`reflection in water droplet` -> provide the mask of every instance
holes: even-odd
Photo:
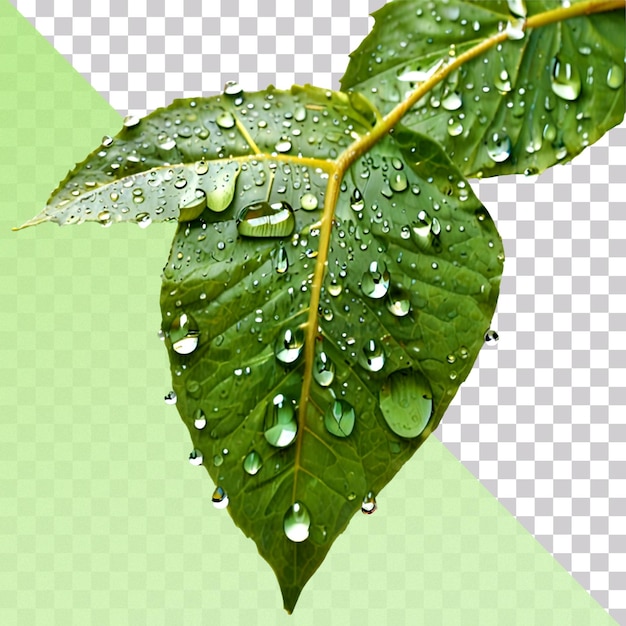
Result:
[[[372,261],[369,266],[369,270],[363,274],[361,282],[361,289],[366,296],[375,299],[379,299],[383,297],[387,294],[389,288],[390,276],[388,271],[384,262]]]
[[[304,333],[299,327],[294,330],[288,328],[281,333],[277,339],[274,347],[276,358],[281,362],[285,364],[290,364],[295,362],[299,357],[302,352],[304,343]]]
[[[624,72],[623,68],[614,63],[608,71],[607,76],[607,85],[612,89],[617,89],[624,86]]]
[[[202,409],[197,409],[194,416],[194,427],[199,430],[205,429],[207,421],[205,414]]]
[[[511,153],[511,141],[508,135],[504,133],[494,132],[489,138],[487,144],[487,152],[490,158],[495,162],[503,162],[508,159]]]
[[[349,436],[353,430],[355,423],[355,410],[349,403],[343,400],[334,400],[328,406],[325,412],[324,419],[324,423],[327,430],[330,434],[343,438]]]
[[[554,63],[551,80],[552,91],[558,96],[565,100],[572,101],[576,100],[579,96],[581,91],[581,78],[577,67],[568,62],[556,56]]]
[[[464,128],[462,124],[458,119],[452,117],[448,120],[447,127],[447,131],[450,136],[454,137],[458,136],[463,132]]]
[[[218,509],[223,509],[227,507],[229,503],[229,499],[227,495],[222,487],[217,487],[214,492],[212,496],[212,502],[214,507]]]
[[[361,508],[362,513],[366,514],[370,514],[374,513],[377,509],[376,499],[375,498],[373,492],[369,491],[363,499],[362,503]]]
[[[484,338],[486,343],[489,344],[493,345],[499,340],[499,336],[497,332],[495,330],[489,329],[485,334]]]
[[[392,190],[396,192],[400,192],[405,191],[408,187],[408,180],[406,175],[401,171],[400,171],[393,174],[389,181],[389,185]]]
[[[284,516],[283,525],[284,533],[290,541],[298,543],[306,540],[309,536],[311,522],[310,515],[308,511],[302,502],[296,501],[287,511]]]
[[[259,202],[247,206],[241,211],[237,224],[237,229],[240,235],[248,237],[262,238],[281,237],[285,237],[291,235],[295,227],[295,218],[291,206],[285,202],[281,202],[270,204],[267,202]]]
[[[318,198],[314,194],[310,193],[305,193],[301,198],[301,208],[307,211],[311,211],[318,208]]]
[[[197,348],[199,341],[199,330],[198,326],[193,318],[185,313],[182,313],[174,319],[170,328],[169,334],[172,345],[172,349],[179,354],[183,355],[187,355],[191,353]]]
[[[189,455],[189,463],[193,465],[198,466],[202,464],[203,462],[203,457],[202,452],[198,449],[194,449]]]
[[[165,395],[164,398],[165,403],[169,405],[175,405],[177,401],[177,397],[176,393],[172,390]]]
[[[313,370],[313,377],[318,384],[323,387],[327,387],[331,385],[335,376],[335,366],[328,357],[325,352],[321,351],[316,354]]]
[[[391,375],[383,384],[379,393],[379,405],[383,416],[388,426],[398,437],[413,438],[418,436],[424,431],[431,417],[433,406],[432,393],[429,383],[420,372],[411,370],[399,370]]]
[[[373,339],[369,339],[363,347],[359,355],[359,364],[365,369],[372,372],[379,372],[384,366],[386,357],[383,347]]]
[[[259,472],[262,467],[263,463],[260,455],[254,450],[246,456],[243,463],[243,467],[246,472],[250,475],[255,475]]]
[[[266,412],[264,436],[270,445],[281,448],[288,446],[293,442],[296,436],[298,427],[296,416],[296,407],[295,402],[281,394],[277,394],[272,400],[272,404],[268,406]]]

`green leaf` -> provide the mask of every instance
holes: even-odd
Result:
[[[170,356],[177,407],[191,435],[194,463],[200,459],[221,491],[214,496],[220,506],[227,496],[230,515],[276,572],[288,611],[292,610],[304,584],[319,566],[331,545],[360,507],[371,510],[373,499],[437,425],[462,380],[466,379],[488,329],[498,294],[503,257],[501,241],[489,216],[441,149],[432,140],[400,127],[344,173],[336,203],[329,200],[331,180],[342,175],[332,160],[356,137],[367,132],[377,116],[361,98],[351,103],[344,94],[295,87],[289,93],[274,90],[197,100],[195,110],[209,128],[224,108],[237,122],[228,132],[211,134],[206,143],[217,142],[223,154],[237,153],[240,169],[232,204],[220,213],[208,209],[196,220],[179,225],[164,273],[161,301],[164,339]],[[187,99],[157,113],[161,120],[184,118],[193,108]],[[329,245],[324,248],[322,224],[329,210],[335,212]],[[327,263],[323,282],[316,282],[316,264]],[[245,158],[238,147],[247,142],[251,145]]]
[[[417,102],[403,120],[404,124],[439,141],[465,176],[488,176],[519,173],[536,174],[556,163],[568,161],[624,118],[624,55],[626,32],[624,9],[573,18],[523,31],[523,14],[527,15],[527,26],[538,24],[539,14],[550,9],[562,9],[563,17],[568,14],[561,0],[538,0],[482,1],[458,0],[436,3],[425,0],[397,0],[386,5],[376,13],[375,27],[352,56],[341,86],[343,90],[363,93],[384,113],[388,112],[431,75],[470,49],[508,27],[511,37],[463,64]]]

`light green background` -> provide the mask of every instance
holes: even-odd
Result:
[[[17,233],[9,230],[36,214],[67,170],[99,144],[102,135],[116,133],[122,120],[5,0],[0,0],[0,213],[1,286],[0,311],[0,625],[111,624],[190,625],[211,624],[376,625],[427,624],[574,624],[599,626],[615,623],[434,437],[380,496],[376,515],[356,517],[304,591],[292,617],[283,612],[279,590],[270,569],[224,511],[215,511],[210,502],[212,485],[202,469],[187,464],[188,436],[174,408],[162,403],[170,382],[166,353],[158,340],[160,271],[166,259],[174,226],[156,224],[145,230],[124,224],[107,230],[91,224],[61,229],[49,224]]]

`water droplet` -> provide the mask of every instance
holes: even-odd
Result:
[[[377,509],[376,499],[375,498],[373,492],[369,491],[363,499],[362,503],[361,508],[362,513],[370,515],[374,513]]]
[[[495,343],[499,340],[499,336],[497,332],[491,329],[486,332],[484,337],[485,341],[486,344],[495,345]]]
[[[503,94],[510,92],[512,88],[511,80],[506,70],[502,70],[499,75],[495,78],[494,83],[495,86],[500,93]]]
[[[448,120],[447,127],[447,131],[450,136],[454,137],[458,136],[463,132],[464,128],[462,124],[458,119],[452,117]]]
[[[229,129],[235,126],[236,122],[234,117],[231,113],[227,111],[223,111],[217,116],[216,120],[216,124],[220,127],[224,129]]]
[[[199,341],[199,327],[193,318],[185,313],[182,313],[174,319],[170,328],[169,334],[172,345],[172,349],[179,354],[183,355],[187,355],[191,353],[197,348]]]
[[[214,492],[212,496],[212,502],[214,507],[218,509],[223,509],[227,507],[229,503],[229,499],[227,495],[222,487],[217,487]]]
[[[243,88],[235,81],[226,81],[224,88],[224,94],[234,96],[241,94],[243,92]]]
[[[123,123],[124,127],[129,129],[135,127],[139,124],[141,120],[137,117],[132,115],[129,115],[124,118]]]
[[[503,162],[508,159],[511,153],[511,140],[507,134],[500,132],[494,132],[489,138],[487,145],[487,152],[490,158],[495,162]]]
[[[288,328],[280,334],[275,344],[275,354],[277,359],[284,364],[290,364],[295,362],[299,357],[302,352],[304,343],[304,333],[299,327],[294,330]]]
[[[339,296],[341,293],[343,289],[342,285],[335,279],[332,279],[329,284],[328,286],[328,290],[330,294],[334,297]]]
[[[253,450],[246,456],[243,463],[243,467],[246,472],[250,475],[256,475],[260,470],[263,464],[261,456],[257,452]]]
[[[103,227],[107,227],[111,225],[112,223],[112,217],[109,211],[108,210],[104,210],[99,212],[97,217],[99,222]]]
[[[312,211],[318,208],[318,198],[314,194],[310,193],[305,193],[301,198],[301,208],[307,211]]]
[[[285,153],[290,151],[292,147],[291,141],[289,139],[285,138],[281,138],[275,145],[275,151],[281,153]]]
[[[356,186],[351,196],[351,207],[355,212],[359,212],[363,210],[364,206],[364,200],[361,192]]]
[[[524,28],[526,22],[525,18],[511,18],[507,23],[505,31],[506,35],[509,40],[520,40],[524,38],[525,34]]]
[[[309,536],[311,522],[310,515],[308,511],[302,502],[297,501],[286,511],[283,522],[283,527],[285,534],[290,541],[298,543],[305,541]]]
[[[208,171],[209,167],[208,162],[204,160],[200,160],[195,163],[194,168],[197,174],[202,175],[206,174]]]
[[[411,305],[408,294],[402,288],[392,288],[389,294],[387,305],[388,310],[396,317],[403,317],[409,314]]]
[[[184,195],[179,204],[179,221],[192,221],[201,215],[207,205],[207,200],[206,193],[201,189],[196,189],[192,192]]]
[[[283,246],[280,246],[275,253],[274,266],[275,271],[279,274],[283,274],[287,272],[289,266],[289,262],[286,250]]]
[[[363,274],[361,282],[361,289],[366,296],[373,299],[379,299],[383,297],[387,294],[389,288],[390,276],[388,271],[384,262],[372,261],[369,266],[369,270]]]
[[[551,80],[551,84],[552,90],[555,94],[563,99],[570,101],[574,101],[579,97],[581,89],[581,78],[577,67],[568,62],[556,56],[554,63]]]
[[[203,457],[202,452],[198,449],[194,449],[189,455],[189,463],[195,466],[199,466],[202,465],[203,461]]]
[[[110,147],[113,143],[114,139],[110,136],[106,135],[102,137],[102,142],[101,142],[103,147]]]
[[[324,419],[325,426],[329,433],[338,437],[347,437],[352,433],[355,423],[355,410],[350,404],[343,400],[337,399],[329,404],[325,412]]]
[[[269,444],[276,447],[283,448],[291,444],[294,440],[296,436],[298,428],[296,417],[296,406],[294,401],[286,397],[282,394],[277,394],[273,399],[266,412],[264,435]]]
[[[363,347],[359,355],[359,364],[370,372],[378,372],[384,367],[386,356],[383,347],[373,339],[369,339]]]
[[[517,17],[525,18],[527,15],[527,10],[525,0],[507,0],[507,2],[510,13]]]
[[[408,180],[406,175],[401,171],[395,172],[389,181],[389,185],[392,190],[396,192],[400,192],[405,191],[408,187]]]
[[[165,395],[164,398],[165,403],[169,405],[175,405],[177,401],[177,397],[176,393],[172,390]]]
[[[201,409],[197,409],[194,415],[194,427],[199,430],[205,429],[207,422],[206,417],[204,411]]]
[[[146,228],[152,223],[152,219],[149,213],[145,212],[142,212],[135,215],[135,220],[140,228]]]
[[[393,373],[383,384],[379,393],[379,403],[382,414],[389,428],[398,436],[408,438],[413,438],[418,436],[424,431],[431,417],[433,406],[432,393],[429,383],[421,373],[411,370],[400,370]]]
[[[223,464],[224,459],[223,458],[220,454],[216,454],[213,458],[213,462],[214,466],[219,467]]]
[[[608,71],[607,76],[607,85],[612,89],[617,89],[624,86],[624,72],[623,68],[614,63]]]
[[[271,237],[285,237],[291,235],[295,227],[295,218],[291,206],[285,202],[281,202],[270,204],[267,202],[259,202],[247,206],[241,212],[237,224],[237,229],[240,235],[248,237],[268,238]]]
[[[316,354],[313,370],[313,377],[318,384],[323,387],[327,387],[331,385],[335,376],[335,367],[333,362],[328,357],[325,352],[321,351]]]
[[[303,122],[306,118],[307,114],[306,108],[304,106],[300,105],[298,106],[297,106],[294,112],[294,117],[295,121],[299,122]]]
[[[442,99],[441,104],[446,110],[451,111],[459,110],[462,106],[462,98],[460,94],[456,91],[452,91]]]

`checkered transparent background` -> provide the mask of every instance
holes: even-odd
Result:
[[[505,243],[507,257],[500,301],[494,324],[501,337],[496,346],[486,346],[437,433],[441,440],[615,619],[626,625],[626,390],[624,383],[626,372],[626,128],[624,123],[566,167],[555,167],[537,178],[506,177],[474,183],[475,190],[496,220]],[[142,115],[178,97],[217,93],[226,81],[235,79],[248,90],[307,83],[337,88],[351,52],[373,24],[367,14],[385,3],[381,0],[334,2],[329,0],[183,1],[168,4],[163,0],[81,2],[77,0],[11,0],[16,7],[120,113]]]

